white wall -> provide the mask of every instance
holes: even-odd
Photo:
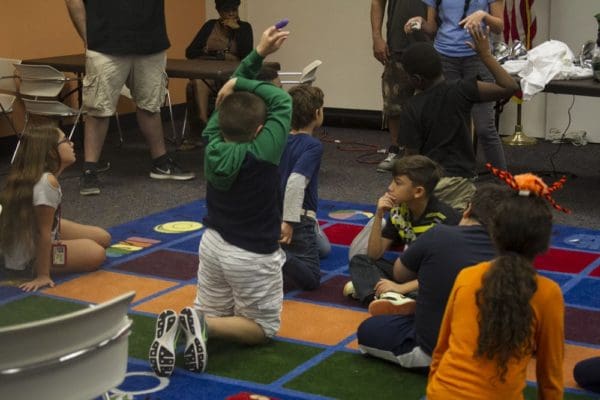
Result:
[[[317,83],[326,93],[326,107],[371,110],[380,110],[382,106],[380,87],[381,65],[372,57],[369,13],[371,0],[243,0],[239,15],[253,25],[256,43],[264,28],[285,17],[291,19],[288,27],[291,32],[290,39],[279,52],[271,56],[271,60],[280,62],[284,71],[299,71],[313,59],[323,60],[317,75]],[[593,15],[600,11],[600,2],[596,0],[535,0],[534,9],[537,16],[538,31],[534,44],[538,44],[551,38],[565,42],[577,53],[581,44],[586,40],[595,38],[597,26]],[[550,128],[564,129],[567,122],[567,109],[572,98],[562,95],[540,94],[523,106],[523,129],[529,136],[544,137]],[[600,124],[595,123],[595,115],[600,109],[600,99],[576,98],[571,130],[585,129],[593,142],[600,142]],[[513,132],[516,119],[516,105],[511,102],[505,106],[500,125],[500,134],[509,134]],[[207,1],[207,16],[213,18],[216,14],[213,1]]]
[[[564,42],[577,54],[582,44],[587,40],[596,40],[597,25],[594,15],[600,12],[600,0],[551,0],[550,38]],[[600,125],[598,121],[598,115],[600,111],[600,99],[589,97],[576,96],[575,103],[572,113],[572,122],[569,131],[580,130],[587,131],[589,141],[600,143]],[[548,94],[548,101],[546,125],[548,129],[553,128],[564,130],[568,122],[567,110],[572,100],[571,96]]]

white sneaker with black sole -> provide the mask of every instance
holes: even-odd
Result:
[[[207,327],[203,316],[201,316],[194,310],[190,307],[183,308],[179,315],[179,324],[186,337],[186,341],[184,353],[184,365],[187,370],[195,372],[203,372],[207,364],[207,352],[206,348],[207,334]]]
[[[175,366],[175,348],[178,335],[178,317],[175,311],[171,310],[165,310],[157,317],[155,332],[155,338],[150,347],[149,356],[150,364],[156,375],[163,377],[167,377],[171,375]]]
[[[395,160],[399,158],[399,154],[392,152],[388,152],[386,158],[380,162],[376,168],[377,172],[387,172],[391,171]]]
[[[165,180],[178,180],[182,181],[189,180],[195,178],[195,174],[189,171],[185,171],[176,163],[170,158],[167,162],[160,166],[154,165],[151,170],[150,177],[154,179]]]

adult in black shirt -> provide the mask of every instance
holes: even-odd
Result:
[[[85,160],[80,185],[80,195],[93,195],[101,193],[97,173],[97,165],[108,129],[110,116],[114,115],[122,87],[127,83],[137,107],[136,113],[140,129],[148,144],[153,162],[150,177],[156,179],[188,180],[194,178],[194,174],[183,170],[167,155],[160,113],[166,92],[166,50],[170,45],[167,35],[164,11],[164,0],[66,0],[66,4],[75,28],[83,40],[86,51],[86,74],[83,84],[83,103],[87,114],[84,136],[84,150]]]

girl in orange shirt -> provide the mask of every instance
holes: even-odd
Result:
[[[523,390],[526,385],[526,368],[531,358],[535,356],[539,399],[550,400],[563,398],[563,378],[562,373],[564,338],[564,304],[560,287],[554,282],[537,274],[532,264],[534,257],[546,251],[549,245],[552,227],[552,213],[543,197],[548,198],[555,207],[565,211],[552,201],[550,193],[562,185],[562,181],[548,188],[540,178],[531,175],[514,177],[506,172],[494,170],[496,174],[504,178],[515,191],[498,208],[489,230],[499,255],[496,259],[463,270],[458,276],[447,304],[437,344],[433,354],[427,390],[427,400],[476,399],[523,399]]]

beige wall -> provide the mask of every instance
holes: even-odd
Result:
[[[67,54],[81,53],[83,49],[82,43],[71,23],[64,0],[3,0],[0,15],[0,57],[22,59],[45,57]],[[168,34],[172,45],[168,52],[168,56],[174,58],[184,58],[185,49],[204,21],[205,17],[205,0],[165,0],[165,4]],[[184,80],[175,79],[170,82],[170,89],[175,103],[185,102]],[[15,122],[19,126],[23,114],[18,108],[14,116]],[[0,124],[0,135],[8,133],[7,127]],[[127,111],[132,108],[123,105],[121,111]]]

